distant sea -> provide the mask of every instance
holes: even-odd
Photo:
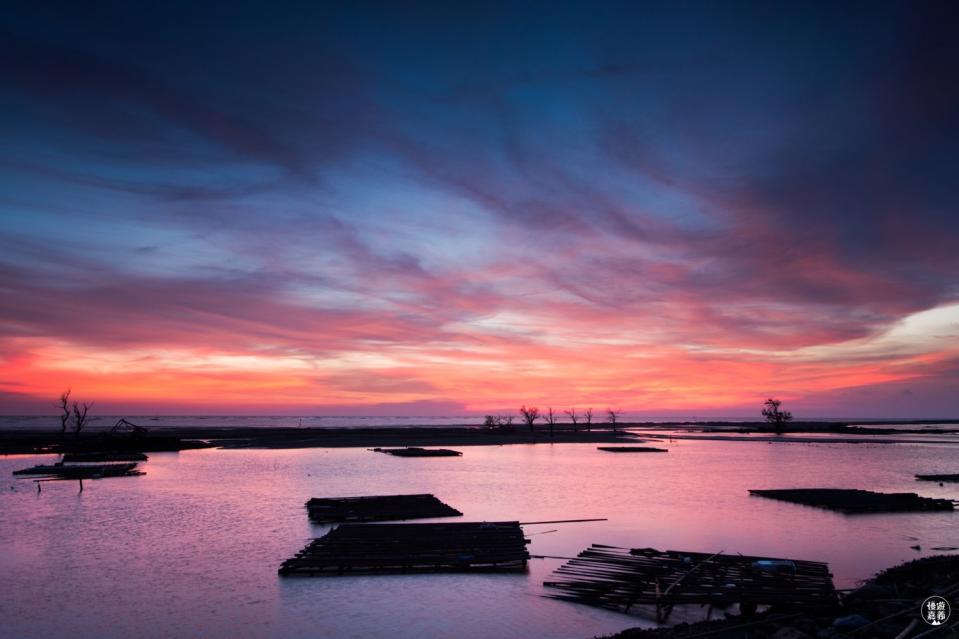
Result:
[[[205,428],[221,427],[226,428],[307,428],[422,427],[472,427],[482,425],[485,416],[303,416],[207,416],[203,415],[185,416],[94,416],[89,420],[88,427],[90,431],[109,429],[122,417],[133,423],[150,429]],[[751,418],[740,416],[683,417],[625,413],[619,420],[625,423],[653,423],[670,424],[690,422],[734,422],[760,421],[762,417]],[[59,417],[51,416],[0,416],[0,430],[26,430],[59,429]],[[942,424],[903,425],[901,420],[865,419],[861,421],[885,421],[885,425],[921,430],[942,427]],[[846,418],[803,418],[803,421],[837,421],[854,425],[857,420]],[[593,423],[602,423],[605,416],[598,414]],[[559,423],[568,423],[568,419],[558,419]],[[520,426],[521,420],[517,417],[515,423]]]

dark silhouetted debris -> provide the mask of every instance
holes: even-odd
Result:
[[[77,437],[63,438],[60,433],[52,433],[45,431],[0,431],[0,454],[32,454],[90,452],[172,452],[182,450],[213,447],[211,443],[184,437],[154,433],[136,435],[131,433],[85,430]]]
[[[837,597],[826,563],[781,559],[645,549],[628,549],[594,544],[563,566],[544,585],[560,592],[547,596],[624,612],[636,605],[655,605],[657,621],[664,622],[675,605],[700,604],[721,607],[739,603],[741,608],[775,604],[785,608],[835,605]]]
[[[121,417],[109,431],[110,434],[124,433],[128,433],[132,436],[136,437],[145,436],[150,431],[146,428],[135,424]]]
[[[282,575],[330,576],[363,574],[491,571],[514,572],[525,571],[529,557],[523,532],[518,522],[477,523],[358,524],[343,524],[311,543],[293,558],[284,562],[278,571]]]
[[[615,453],[627,453],[668,452],[668,449],[652,447],[619,446],[621,447],[597,447],[598,450]]]
[[[911,561],[883,571],[867,583],[844,596],[835,608],[805,608],[797,612],[779,611],[775,605],[768,611],[750,617],[730,615],[726,618],[652,629],[633,628],[614,635],[615,639],[688,639],[709,637],[715,639],[842,639],[846,637],[857,639],[888,639],[927,636],[931,639],[955,639],[959,634],[955,622],[937,627],[926,627],[920,619],[920,605],[931,594],[938,594],[953,602],[959,593],[959,556],[935,556]]]
[[[310,519],[318,523],[388,521],[440,517],[462,516],[461,512],[444,503],[431,494],[413,494],[407,495],[369,496],[334,498],[312,498],[306,504]]]
[[[959,482],[959,474],[915,474],[916,480],[945,482]]]
[[[954,505],[951,500],[921,497],[914,493],[881,493],[863,490],[822,488],[814,489],[749,490],[750,494],[758,496],[787,501],[804,505],[840,511],[849,514],[893,512],[933,511],[954,510]]]
[[[148,461],[147,455],[139,452],[75,452],[73,453],[64,453],[63,460],[64,463],[88,462],[131,462]]]
[[[445,457],[462,456],[463,452],[447,449],[430,449],[414,447],[398,448],[393,449],[383,448],[374,448],[373,451],[384,453],[400,457]]]
[[[893,586],[902,596],[911,597],[923,597],[941,590],[948,585],[959,586],[959,555],[943,555],[916,559],[884,570],[877,574],[873,582],[881,586]]]

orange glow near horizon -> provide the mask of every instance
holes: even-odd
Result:
[[[819,347],[812,354],[803,349],[760,352],[690,349],[645,344],[634,348],[602,343],[572,342],[569,333],[558,328],[537,342],[484,337],[467,346],[447,344],[347,352],[321,358],[297,353],[243,352],[198,347],[111,349],[76,345],[62,340],[19,338],[6,349],[17,353],[0,362],[0,379],[6,380],[0,390],[15,392],[47,404],[67,387],[78,397],[96,401],[102,412],[112,405],[141,407],[144,412],[164,413],[164,406],[259,415],[275,411],[322,414],[325,408],[349,408],[362,415],[364,407],[446,402],[465,414],[505,409],[525,403],[546,406],[613,406],[628,411],[651,413],[746,410],[759,404],[766,395],[775,395],[796,406],[842,391],[921,379],[956,358],[957,351],[912,352],[902,348],[901,326],[871,339]],[[876,354],[891,341],[897,342],[896,353]]]

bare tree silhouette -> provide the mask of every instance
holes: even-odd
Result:
[[[512,425],[514,420],[514,415],[499,415],[495,416],[491,415],[485,415],[484,426],[491,429],[493,428],[512,429]]]
[[[614,432],[617,430],[618,419],[620,416],[620,412],[609,408],[607,410],[607,422],[611,424]]]
[[[790,411],[779,410],[782,403],[779,399],[768,398],[764,403],[765,408],[762,409],[762,415],[766,418],[767,422],[771,424],[777,434],[782,434],[785,429],[786,423],[792,420],[792,415]]]
[[[61,410],[61,414],[59,415],[61,426],[61,439],[65,439],[71,415],[71,410],[69,402],[69,398],[72,390],[69,388],[61,394],[58,403],[55,405]]]
[[[554,432],[555,416],[552,407],[549,407],[545,415],[544,414],[544,419],[549,426],[550,433],[550,437],[554,437]]]
[[[519,410],[531,433],[534,429],[534,421],[540,417],[538,407],[531,407],[527,408],[524,404]]]
[[[571,409],[564,411],[570,418],[571,422],[573,426],[574,432],[578,432],[578,421],[579,417],[576,411],[575,407],[571,408]]]
[[[80,403],[74,401],[72,406],[73,414],[75,438],[79,439],[79,435],[86,423],[88,410],[94,404],[84,402],[81,407]]]
[[[584,410],[584,416],[586,420],[587,431],[591,433],[591,427],[593,415],[593,411],[592,406]]]

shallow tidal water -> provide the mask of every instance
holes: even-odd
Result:
[[[670,449],[668,454],[610,454],[588,444],[464,447],[461,458],[397,458],[360,449],[204,450],[151,454],[142,477],[87,481],[81,494],[75,482],[47,482],[39,495],[32,480],[12,478],[12,470],[56,459],[52,456],[0,456],[0,637],[387,637],[410,638],[471,637],[588,638],[639,625],[653,626],[648,620],[543,598],[542,582],[562,561],[533,559],[528,574],[379,576],[324,578],[279,578],[276,571],[281,562],[328,528],[309,524],[303,504],[309,497],[431,492],[466,515],[446,521],[527,521],[607,517],[606,522],[525,526],[533,555],[574,556],[592,543],[680,550],[768,555],[829,562],[837,587],[850,587],[884,567],[932,553],[935,546],[959,546],[958,512],[848,516],[748,495],[749,488],[842,487],[914,492],[931,497],[959,498],[959,486],[914,481],[913,473],[958,472],[955,446],[676,440],[659,444]]]

